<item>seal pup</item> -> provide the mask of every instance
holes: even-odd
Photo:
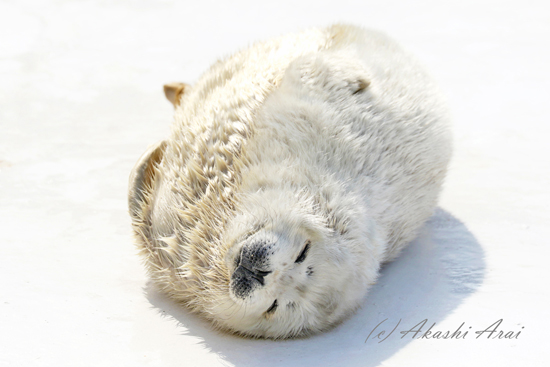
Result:
[[[446,108],[436,85],[413,58],[386,35],[348,25],[336,25],[260,42],[214,64],[193,87],[179,82],[165,86],[166,97],[175,105],[174,121],[169,138],[150,147],[137,162],[130,176],[129,207],[135,236],[152,280],[166,294],[209,319],[220,328],[251,337],[282,338],[302,336],[329,329],[350,314],[362,303],[382,264],[395,258],[434,211],[451,153],[450,137]]]

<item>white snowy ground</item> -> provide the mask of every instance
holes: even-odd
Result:
[[[549,270],[550,178],[549,117],[550,14],[548,1],[414,1],[333,1],[226,2],[118,1],[4,1],[0,2],[0,365],[5,366],[427,366],[543,366],[549,363]],[[359,312],[332,331],[306,339],[279,342],[244,339],[212,331],[209,324],[171,303],[149,284],[132,242],[125,198],[129,171],[146,146],[168,135],[172,109],[162,94],[162,84],[171,81],[193,82],[216,59],[261,38],[342,20],[386,31],[419,56],[442,85],[454,113],[455,154],[439,209],[418,239],[395,262],[384,268],[380,279]],[[464,339],[445,340],[401,338],[402,333],[427,318],[423,331],[435,322],[434,331],[470,331]],[[500,319],[504,319],[498,330],[514,333],[515,339],[476,339],[476,333]],[[387,340],[372,339],[385,329]],[[366,341],[375,326],[386,319]]]

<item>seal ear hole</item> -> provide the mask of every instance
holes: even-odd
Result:
[[[311,243],[308,239],[303,249],[295,261],[295,263],[301,263],[306,259]]]
[[[370,85],[370,81],[369,81],[365,79],[358,79],[354,85],[354,86],[356,89],[353,93],[354,95],[359,93],[363,91]]]

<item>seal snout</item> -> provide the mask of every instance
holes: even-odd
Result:
[[[231,288],[235,296],[242,299],[246,298],[256,289],[265,285],[265,277],[272,272],[269,268],[269,257],[273,244],[265,241],[259,241],[243,246],[236,260],[236,267],[231,277]]]

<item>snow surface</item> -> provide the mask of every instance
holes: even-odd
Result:
[[[545,366],[550,360],[548,311],[549,307],[550,168],[549,125],[550,6],[547,1],[337,1],[218,2],[132,1],[5,1],[0,2],[0,365],[11,366],[442,366]],[[384,268],[379,281],[356,314],[331,331],[305,339],[283,341],[249,340],[217,332],[207,323],[167,300],[149,284],[132,241],[126,202],[128,172],[147,145],[167,136],[173,110],[162,94],[162,84],[173,81],[193,83],[214,60],[260,39],[338,20],[386,31],[422,59],[444,90],[454,113],[455,153],[439,209],[420,235],[398,260]],[[470,330],[464,339],[416,339],[400,333],[428,318],[424,331],[435,322],[434,331]],[[475,331],[482,330],[502,318],[500,329],[518,336],[513,339],[476,338]],[[374,338],[384,329],[386,340]]]

